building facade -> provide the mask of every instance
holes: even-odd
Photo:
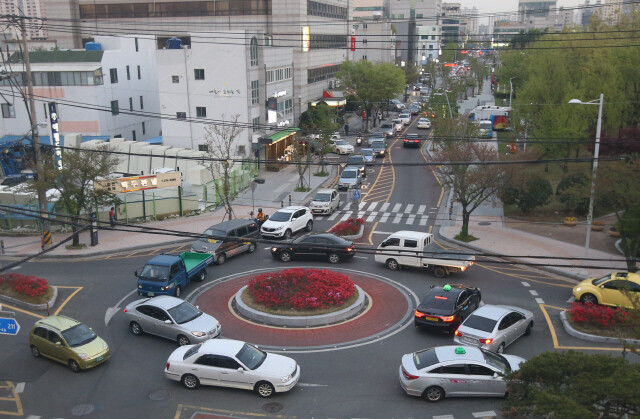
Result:
[[[367,60],[373,62],[394,62],[395,58],[395,54],[396,36],[392,33],[391,22],[385,18],[377,18],[374,20],[363,20],[353,21],[350,43],[350,48],[353,60]]]
[[[397,31],[396,35],[399,58],[412,63],[416,65],[420,63],[422,54],[419,51],[419,34],[418,26],[439,26],[440,20],[441,0],[394,0],[389,2],[389,13],[392,20]]]

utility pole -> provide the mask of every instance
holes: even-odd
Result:
[[[25,67],[27,82],[27,92],[29,103],[29,118],[31,125],[31,130],[37,178],[38,182],[44,180],[44,173],[41,159],[38,128],[36,111],[34,98],[33,85],[28,46],[26,36],[25,20],[27,19],[23,12],[22,1],[20,1],[20,15],[18,19],[20,28],[23,53],[23,59]],[[48,209],[46,195],[46,191],[38,186],[37,191],[39,210],[42,217],[48,218]],[[48,222],[46,220],[42,223],[43,239],[43,249],[46,244],[50,244],[50,235],[48,235],[49,239],[49,243],[44,242],[46,234],[49,230]]]

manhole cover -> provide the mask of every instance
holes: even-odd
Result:
[[[477,224],[483,226],[492,225],[490,224],[492,223],[488,222],[484,221],[486,222],[480,222]]]
[[[264,404],[262,408],[263,410],[270,413],[274,413],[278,412],[283,409],[283,405],[280,403],[274,402],[270,402],[265,404]]]
[[[155,401],[159,401],[168,399],[170,395],[169,391],[165,390],[154,390],[149,393],[149,399]]]
[[[95,406],[91,404],[81,404],[71,408],[71,411],[72,415],[77,416],[81,416],[90,414],[94,412],[95,408]]]

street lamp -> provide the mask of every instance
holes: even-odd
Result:
[[[591,105],[599,105],[594,152],[594,157],[593,161],[591,183],[588,214],[587,217],[587,229],[584,256],[585,264],[588,257],[590,240],[590,234],[593,216],[593,205],[595,189],[595,182],[596,178],[599,152],[600,138],[602,118],[603,97],[604,97],[602,92],[599,100],[594,100],[587,102],[583,102],[578,99],[573,99],[569,101],[570,104]]]
[[[513,89],[512,84],[512,80],[517,77],[514,76],[509,79],[510,83],[510,89],[509,104],[509,108],[511,108],[512,102],[512,91]]]
[[[439,96],[444,95],[446,98],[450,115],[450,118],[453,119],[452,112],[450,104],[448,97],[448,95],[445,91],[445,93],[433,93],[433,95],[435,95]]]

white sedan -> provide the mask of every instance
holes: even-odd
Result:
[[[354,152],[354,147],[350,144],[343,140],[335,140],[333,143],[333,149],[334,153],[339,154],[349,154]]]
[[[409,112],[404,111],[398,115],[398,119],[400,119],[403,123],[404,125],[408,125],[411,121],[411,113]]]
[[[396,118],[391,121],[394,126],[395,131],[397,132],[401,132],[404,128],[404,124],[402,120],[398,118]]]
[[[285,392],[291,390],[297,383],[300,377],[300,368],[295,360],[284,356],[265,352],[250,344],[240,341],[228,339],[216,339],[195,345],[185,346],[176,349],[168,358],[164,372],[168,379],[181,382],[187,389],[196,389],[200,384],[254,390],[261,397],[270,397],[276,392]]]
[[[420,129],[430,129],[431,127],[431,123],[429,119],[425,118],[420,118],[417,124],[417,128]]]

